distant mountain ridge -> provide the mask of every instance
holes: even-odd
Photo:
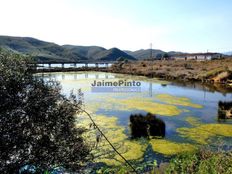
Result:
[[[65,62],[72,61],[84,61],[88,62],[107,61],[115,61],[121,58],[131,60],[138,60],[149,59],[151,55],[151,49],[143,49],[135,51],[123,51],[117,48],[106,49],[102,47],[96,46],[87,46],[65,45],[60,45],[50,42],[48,42],[33,38],[29,37],[22,37],[4,36],[0,36],[0,47],[13,52],[32,56],[36,61],[41,62],[54,62],[67,61]],[[157,49],[152,49],[152,58],[160,58],[166,53],[170,55],[181,54],[181,52],[167,52]]]
[[[0,36],[0,47],[7,50],[18,53],[26,55],[31,55],[35,60],[40,61],[61,61],[70,60],[74,61],[79,60],[86,60],[86,58],[81,56],[78,54],[71,52],[63,47],[56,44],[55,43],[47,42],[32,38],[28,37],[16,37],[4,36]]]
[[[135,52],[129,51],[125,51],[125,52],[134,57],[137,59],[147,59],[151,57],[151,49],[140,49],[142,50],[133,51]],[[162,56],[165,52],[161,50],[152,49],[152,57],[156,58],[157,56],[157,55],[161,54]]]
[[[96,54],[98,54],[98,53],[106,50],[105,48],[96,46],[83,46],[67,45],[63,45],[63,47],[72,51],[73,52],[89,59],[96,59]]]
[[[94,46],[85,46],[63,45],[63,46],[53,43],[39,40],[34,38],[28,37],[20,37],[4,36],[0,36],[0,47],[13,52],[31,56],[37,61],[51,61],[55,62],[64,61],[85,61],[89,62],[100,61],[115,61],[120,58],[131,60],[136,60],[134,57],[122,51],[117,48],[113,48],[108,50],[102,47]]]
[[[227,51],[229,52],[224,52],[223,54],[231,56],[232,55],[232,51]]]
[[[170,56],[172,56],[178,54],[184,54],[181,52],[177,52],[173,51],[167,52],[157,49],[152,49],[152,55],[151,54],[151,49],[142,49],[135,51],[129,51],[127,50],[123,51],[130,55],[137,59],[137,60],[150,59],[151,57],[151,55],[153,59],[158,59],[162,58],[162,56],[166,53]]]

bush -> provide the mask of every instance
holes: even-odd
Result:
[[[28,70],[26,62],[27,60],[17,55],[9,54],[0,52],[0,135],[1,133],[0,142],[0,173],[18,173],[19,169],[24,166],[36,166],[36,173],[40,173],[51,170],[55,167],[63,167],[71,171],[80,170],[82,166],[87,159],[89,153],[89,149],[81,136],[84,130],[81,128],[76,128],[75,119],[75,115],[80,105],[73,94],[68,98],[60,94],[60,85],[56,82],[46,82],[34,77]]]
[[[165,135],[165,122],[154,115],[150,113],[147,113],[145,116],[141,114],[131,114],[130,117],[130,128],[131,136],[132,138],[149,137],[162,137],[162,139]]]
[[[169,165],[167,169],[166,168],[166,173],[178,174],[180,173],[193,174],[197,173],[202,174],[208,173],[213,174],[221,173],[219,174],[227,174],[232,173],[232,152],[218,151],[216,152],[212,150],[208,149],[202,149],[195,153],[188,153],[179,155],[171,160]]]

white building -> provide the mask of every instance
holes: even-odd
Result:
[[[218,53],[193,53],[189,54],[180,54],[172,56],[172,59],[177,60],[208,60],[217,59],[222,57],[222,54]]]

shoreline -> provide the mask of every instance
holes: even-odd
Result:
[[[169,80],[173,81],[173,80],[181,82],[198,82],[206,84],[218,84],[227,86],[232,88],[232,58],[228,58],[230,59],[225,59],[205,61],[186,61],[178,60],[180,61],[172,60],[164,60],[129,62],[123,62],[114,64],[110,67],[108,72],[144,76],[152,78],[156,77],[165,80]]]
[[[63,68],[41,69],[33,70],[32,69],[33,73],[38,73],[61,72],[67,72],[90,71],[105,72],[112,73],[132,75],[143,76],[150,78],[156,78],[162,80],[166,80],[172,82],[176,84],[187,86],[189,85],[195,88],[195,84],[200,84],[205,87],[211,91],[219,91],[224,93],[228,92],[232,92],[232,58],[230,59],[225,59],[206,61],[184,61],[164,60],[148,61],[126,62],[118,62],[114,64],[110,67],[95,67]]]

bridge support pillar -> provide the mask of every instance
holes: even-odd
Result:
[[[95,67],[97,67],[98,69],[99,65],[98,63],[97,63],[95,63]]]
[[[37,68],[37,64],[35,62],[33,65],[33,69],[36,70]]]
[[[75,62],[74,65],[75,69],[77,65]]]
[[[51,63],[48,63],[48,67],[51,68]]]
[[[64,68],[64,63],[62,63],[62,68]]]
[[[85,67],[88,67],[88,63],[85,63]]]
[[[88,73],[86,73],[85,76],[86,80],[88,77]]]

